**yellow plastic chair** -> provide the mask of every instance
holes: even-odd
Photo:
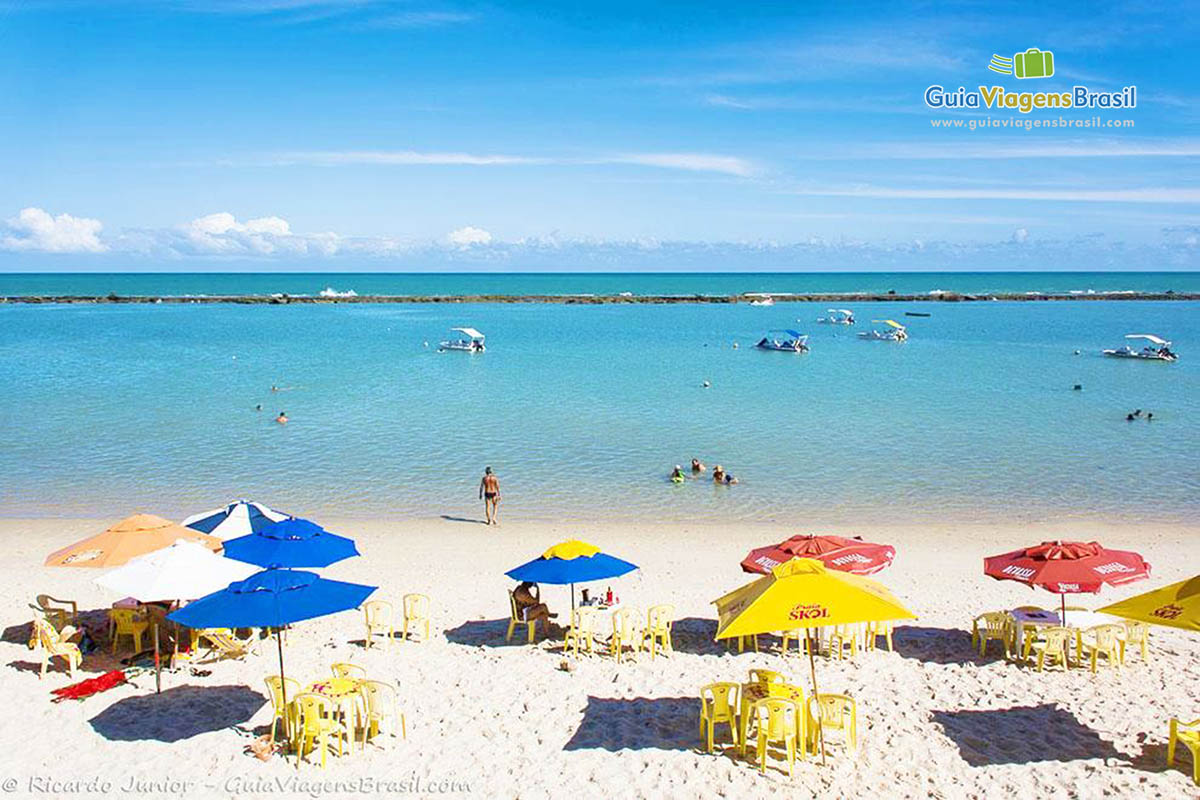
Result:
[[[1139,645],[1142,659],[1148,662],[1148,642],[1150,631],[1150,626],[1143,622],[1126,619],[1123,623],[1125,630],[1125,634],[1121,644],[1121,660],[1124,664],[1127,648],[1132,645]]]
[[[306,753],[316,745],[320,744],[321,760],[321,768],[325,768],[327,751],[330,737],[337,736],[339,757],[344,754],[343,746],[348,733],[346,726],[335,718],[333,705],[329,698],[315,693],[301,693],[295,699],[297,718],[296,746],[297,750],[297,770]]]
[[[986,646],[989,641],[998,641],[1003,645],[1005,658],[1009,656],[1011,643],[1010,616],[1004,612],[986,612],[977,616],[972,623],[972,647],[979,647],[981,657],[986,656]],[[1031,638],[1029,629],[1025,634]]]
[[[347,662],[339,662],[331,664],[331,671],[334,677],[364,680],[367,676],[367,671],[363,666]]]
[[[1052,666],[1057,663],[1065,669],[1069,669],[1069,650],[1071,642],[1075,639],[1076,633],[1073,629],[1061,627],[1048,627],[1039,629],[1036,636],[1032,635],[1032,631],[1026,632],[1022,656],[1023,660],[1028,662],[1033,652],[1037,654],[1037,671],[1042,672],[1048,663]]]
[[[798,738],[805,734],[805,722],[799,706],[792,700],[780,698],[766,698],[757,701],[750,707],[750,713],[755,721],[757,742],[756,753],[762,775],[766,773],[767,749],[769,743],[783,743],[788,763],[788,776],[792,775],[795,760]],[[801,752],[803,757],[804,751],[802,747]]]
[[[1014,611],[1025,612],[1039,612],[1047,610],[1038,606],[1028,605],[1020,606],[1012,610]]]
[[[847,649],[851,658],[855,657],[858,650],[858,638],[854,625],[837,625],[832,628],[829,637],[829,654],[839,660],[844,658]]]
[[[872,621],[866,623],[866,628],[864,640],[864,651],[871,651],[877,648],[877,639],[881,636],[885,638],[887,648],[889,652],[894,652],[893,641],[894,623],[890,621]]]
[[[428,596],[421,594],[408,594],[403,597],[403,638],[408,640],[410,624],[414,629],[414,633],[417,626],[424,625],[424,641],[430,641],[430,610],[431,602]]]
[[[620,663],[624,655],[624,650],[627,646],[631,651],[630,655],[634,657],[640,650],[642,639],[642,631],[639,626],[640,614],[635,608],[620,608],[612,616],[612,622],[613,630],[610,642],[610,650],[616,662]]]
[[[509,589],[510,609],[510,618],[505,641],[510,642],[517,625],[526,625],[527,631],[527,643],[532,644],[535,640],[538,619],[526,620],[519,608],[513,591]],[[549,619],[543,618],[543,625],[544,635],[549,635]]]
[[[38,594],[36,598],[36,607],[58,631],[68,625],[73,625],[77,623],[78,610],[76,602],[68,600],[61,600],[45,594]]]
[[[580,607],[572,610],[571,626],[565,635],[563,645],[563,652],[571,651],[577,658],[581,648],[586,644],[586,651],[590,656],[594,651],[594,633],[595,609],[588,607]]]
[[[772,670],[757,668],[753,668],[748,671],[749,677],[749,682],[767,685],[778,683],[779,684],[784,684],[788,681],[783,674]]]
[[[75,670],[81,663],[82,655],[78,645],[67,641],[78,632],[71,626],[66,626],[59,632],[50,622],[44,619],[35,619],[29,647],[41,651],[41,667],[38,679],[43,679],[53,657],[66,659],[69,676],[74,680]]]
[[[738,714],[741,686],[732,682],[718,682],[705,685],[699,691],[701,705],[699,725],[701,738],[706,744],[706,752],[713,753],[715,725],[723,723],[729,725],[731,740],[735,746],[738,742]]]
[[[381,681],[363,680],[358,687],[364,702],[363,745],[379,733],[380,723],[389,718],[392,723],[391,735],[396,736],[395,727],[399,727],[402,738],[407,739],[405,715],[399,711],[397,689],[392,685]]]
[[[135,645],[134,653],[142,652],[142,637],[148,631],[150,624],[146,616],[142,611],[135,609],[114,608],[110,609],[112,652],[116,652],[119,638],[127,635]]]
[[[673,653],[673,646],[671,638],[675,612],[674,606],[669,604],[662,604],[649,607],[647,614],[647,627],[644,635],[649,644],[651,658],[654,659],[659,649],[665,654]]]
[[[284,739],[290,740],[295,714],[295,706],[294,699],[301,694],[301,688],[298,682],[290,678],[282,679],[277,675],[272,675],[265,678],[265,682],[268,688],[272,705],[273,715],[270,732],[270,743],[273,749],[276,738],[277,723],[282,723]],[[284,691],[286,687],[287,702],[284,701]]]
[[[810,636],[805,629],[782,631],[781,638],[781,655],[785,656],[789,655],[789,645],[794,642],[797,647],[797,654],[804,656],[809,655],[810,641],[812,647],[819,652],[820,644],[815,632]]]
[[[822,735],[832,731],[841,731],[848,751],[852,754],[857,752],[857,710],[855,700],[847,695],[839,694],[819,694],[808,698],[808,713],[812,727],[809,738],[815,752],[819,747]],[[824,743],[829,744],[826,737]]]
[[[1086,656],[1090,659],[1090,668],[1092,673],[1097,673],[1099,656],[1104,656],[1107,665],[1120,670],[1122,639],[1125,633],[1125,627],[1119,624],[1105,624],[1090,628],[1077,634],[1078,658],[1082,662]]]
[[[1200,718],[1187,723],[1173,717],[1170,721],[1168,746],[1166,759],[1168,767],[1174,764],[1177,744],[1182,744],[1190,751],[1193,763],[1193,780],[1195,784],[1200,785]]]
[[[364,611],[366,628],[365,649],[370,649],[373,643],[374,636],[381,634],[386,635],[386,645],[389,650],[394,636],[394,608],[390,602],[379,600],[366,602],[363,607]]]

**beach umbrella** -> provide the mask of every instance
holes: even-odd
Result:
[[[270,525],[287,519],[289,515],[274,510],[262,504],[244,500],[239,500],[224,507],[190,516],[182,521],[182,525],[224,540],[247,535],[258,531]]]
[[[219,556],[203,545],[189,540],[178,540],[172,545],[136,558],[119,567],[96,578],[95,583],[119,596],[131,597],[142,603],[157,601],[179,601],[204,596],[250,576],[258,570],[252,565]],[[158,623],[156,619],[154,630],[156,689],[161,689],[161,676]]]
[[[1192,578],[1135,596],[1101,608],[1098,612],[1157,625],[1179,628],[1192,631],[1200,631],[1200,575]]]
[[[342,560],[360,555],[351,539],[328,532],[313,522],[298,518],[291,517],[264,527],[254,533],[223,542],[226,557],[265,567],[324,567]]]
[[[601,552],[595,545],[577,540],[570,540],[558,544],[548,549],[540,556],[505,573],[512,580],[571,586],[572,609],[575,605],[574,584],[601,580],[620,576],[639,568],[634,564]]]
[[[1098,593],[1104,584],[1116,586],[1147,578],[1150,573],[1150,566],[1137,552],[1107,549],[1095,542],[1052,541],[984,559],[984,573],[998,580],[1014,580],[1060,594],[1062,609],[1062,621],[1065,625],[1065,595],[1069,593]]]
[[[284,661],[280,629],[286,625],[359,607],[377,587],[325,579],[310,571],[269,568],[194,601],[168,615],[167,619],[190,628],[220,628],[265,627],[274,629],[278,652],[280,677],[284,678]],[[283,683],[284,701],[286,706],[286,682]]]
[[[814,695],[818,694],[811,628],[863,622],[916,618],[884,586],[870,579],[829,568],[818,559],[795,558],[773,568],[771,572],[714,601],[718,614],[717,640],[788,630],[804,629],[809,638],[808,647]],[[822,733],[822,755],[824,759],[824,746]]]
[[[741,562],[742,569],[749,573],[769,574],[773,568],[793,558],[813,558],[819,560],[829,568],[860,575],[874,574],[890,565],[896,553],[893,546],[862,541],[861,537],[850,538],[828,535],[798,535],[778,544],[752,550]]]
[[[197,542],[214,551],[221,550],[221,540],[177,524],[158,516],[146,514],[136,514],[117,523],[100,533],[53,552],[45,560],[45,566],[61,566],[103,568],[120,566],[134,558],[167,547],[181,539]]]

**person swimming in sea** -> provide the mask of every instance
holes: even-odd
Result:
[[[274,421],[282,425],[286,425],[289,420],[287,416],[285,411],[280,411],[278,415]]]
[[[691,459],[691,470],[693,474],[698,474],[703,472],[706,470],[706,466],[696,458]]]
[[[681,483],[685,480],[685,476],[681,466],[679,465],[675,465],[671,473],[670,478],[671,481],[677,483]]]
[[[719,463],[713,466],[712,477],[714,484],[721,484],[725,482],[726,473],[724,469]]]

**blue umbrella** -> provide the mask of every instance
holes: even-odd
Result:
[[[551,547],[541,556],[507,572],[507,576],[518,581],[565,585],[572,585],[572,607],[574,607],[574,584],[621,576],[638,568],[634,564],[601,552],[593,545],[573,539]]]
[[[315,523],[299,518],[287,518],[248,535],[224,541],[224,556],[264,567],[324,567],[359,554],[353,540],[326,531]]]
[[[168,615],[168,619],[190,628],[209,628],[267,627],[275,629],[279,655],[280,677],[285,677],[280,629],[285,625],[359,607],[377,587],[325,579],[312,572],[286,569],[270,568],[192,602]],[[286,704],[286,685],[284,699]]]

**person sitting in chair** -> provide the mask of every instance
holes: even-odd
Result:
[[[513,592],[513,596],[517,606],[517,613],[523,621],[530,622],[541,620],[548,631],[551,621],[558,616],[550,612],[546,604],[540,602],[540,592],[538,584],[526,581],[519,584]]]

